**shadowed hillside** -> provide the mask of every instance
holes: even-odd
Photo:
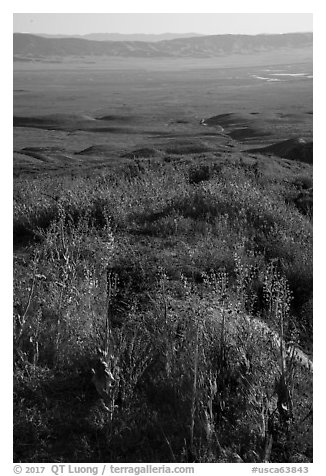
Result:
[[[311,164],[313,163],[313,142],[300,138],[296,139],[291,139],[274,144],[263,148],[255,149],[251,149],[246,152],[259,152],[263,154],[270,155],[274,155],[291,160],[295,160]]]

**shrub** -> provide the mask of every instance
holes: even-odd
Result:
[[[310,436],[311,373],[285,352],[288,340],[309,347],[312,339],[311,303],[312,293],[312,230],[310,218],[302,214],[288,198],[283,180],[259,175],[245,164],[219,164],[218,169],[203,163],[147,163],[136,171],[122,170],[117,175],[103,174],[97,177],[55,180],[35,179],[31,184],[19,183],[15,192],[14,239],[21,252],[14,258],[14,283],[15,416],[16,460],[91,461],[137,461],[228,462],[236,460],[261,462],[265,460],[281,462],[312,457]],[[68,446],[54,444],[68,432],[71,436]],[[28,232],[34,241],[25,240],[23,249],[16,239]],[[19,434],[23,434],[29,446],[19,444]],[[23,413],[26,402],[30,411]]]

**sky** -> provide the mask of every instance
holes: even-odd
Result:
[[[281,33],[309,31],[313,30],[313,15],[309,13],[13,13],[13,32],[77,35],[92,33],[145,33],[154,34],[170,32],[175,33],[187,33],[191,32],[205,34],[244,34]]]

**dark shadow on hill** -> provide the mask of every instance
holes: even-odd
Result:
[[[274,155],[283,158],[297,161],[309,164],[313,164],[313,142],[300,138],[295,138],[276,143],[266,147],[246,150],[246,152],[254,153],[258,152],[267,155]]]
[[[259,113],[254,113],[244,114],[228,113],[226,114],[222,114],[201,120],[201,124],[205,126],[214,127],[218,133],[222,133],[230,137],[235,140],[244,141],[257,139],[269,136],[271,133],[263,129],[260,124],[258,118],[254,118]]]
[[[105,116],[97,119],[87,115],[67,114],[52,114],[54,115],[34,116],[29,117],[19,116],[13,116],[13,126],[16,127],[30,128],[55,131],[62,131],[70,133],[81,131],[93,133],[124,134],[135,134],[162,137],[171,135],[170,132],[152,129],[147,129],[142,127],[138,124],[126,126],[122,123],[132,121],[130,117],[123,118],[120,116]]]
[[[126,128],[119,126],[112,125],[113,122],[121,123],[122,122],[130,122],[131,118],[128,116],[124,118],[121,116],[105,116],[97,119],[87,115],[69,114],[51,114],[53,115],[35,116],[26,117],[22,116],[13,116],[13,127],[23,127],[50,130],[56,130],[70,132],[80,131],[97,132],[122,133],[133,133],[134,129],[130,128]]]
[[[135,117],[128,116],[114,115],[110,114],[112,115],[107,115],[94,118],[99,121],[110,121],[129,122],[135,119],[133,118]]]
[[[112,154],[112,149],[110,146],[103,144],[104,145],[98,144],[100,145],[94,145],[75,153],[75,155],[82,155],[101,156],[107,156],[108,154]]]
[[[239,141],[246,141],[252,139],[264,137],[269,136],[270,134],[266,132],[256,129],[249,127],[243,127],[245,128],[241,128],[232,130],[233,131],[227,134],[233,139]]]

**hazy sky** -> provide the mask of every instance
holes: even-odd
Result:
[[[312,31],[313,27],[312,20],[312,14],[306,13],[101,13],[15,13],[13,16],[14,32],[42,33],[53,34],[78,34],[115,32],[122,33],[162,33],[166,32],[181,33],[192,32],[206,34],[218,34],[237,33],[248,34],[271,33],[280,33],[306,31]]]

